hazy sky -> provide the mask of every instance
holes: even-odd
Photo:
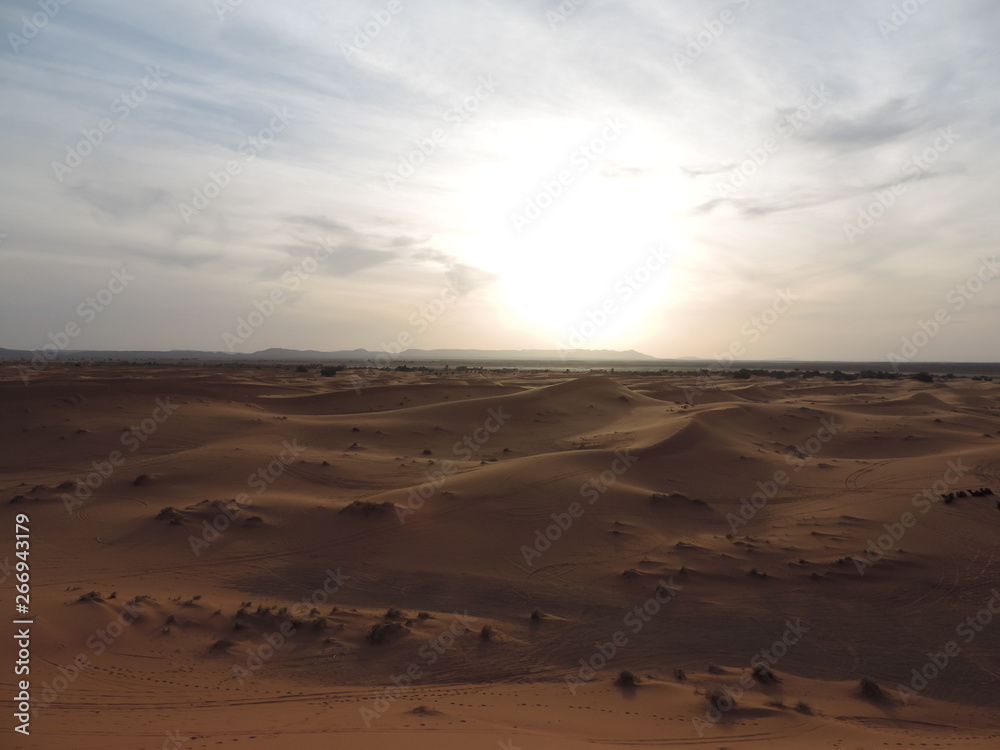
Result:
[[[13,0],[0,5],[0,133],[0,347],[38,350],[70,325],[68,348],[226,350],[388,348],[396,341],[415,348],[632,348],[658,356],[715,356],[733,348],[742,358],[885,359],[890,351],[915,360],[1000,360],[997,199],[1000,195],[1000,8],[995,1],[612,0],[459,0],[371,2],[304,0],[172,0],[162,3],[89,0]]]

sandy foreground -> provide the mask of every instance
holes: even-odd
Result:
[[[534,373],[381,373],[360,382],[279,368],[51,367],[25,387],[12,367],[0,369],[0,580],[4,618],[31,618],[28,638],[12,623],[1,650],[2,746],[16,748],[410,748],[512,750],[643,747],[768,748],[1000,748],[1000,513],[997,496],[966,496],[944,503],[939,494],[1000,487],[1000,384],[961,379],[948,382],[788,380]],[[15,612],[16,523],[30,527],[30,607],[27,616]],[[19,653],[30,650],[30,736],[16,733]],[[614,684],[623,669],[636,675],[636,687]]]

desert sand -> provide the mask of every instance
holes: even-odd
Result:
[[[14,526],[19,513],[31,519],[31,735],[13,733],[17,648],[9,636],[3,648],[3,747],[28,748],[513,748],[557,750],[635,747],[776,748],[1000,748],[1000,514],[995,496],[939,497],[1000,486],[1000,384],[959,378],[948,382],[733,379],[531,372],[382,372],[352,385],[349,372],[328,378],[289,367],[57,366],[24,386],[11,366],[0,371],[2,590],[5,614],[13,611]],[[615,684],[623,669],[635,676],[635,686]]]

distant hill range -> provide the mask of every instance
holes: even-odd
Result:
[[[255,362],[330,363],[361,366],[386,367],[418,363],[443,366],[457,363],[475,366],[510,366],[587,369],[614,367],[650,371],[662,369],[693,372],[704,370],[711,374],[724,375],[744,368],[754,371],[770,370],[832,372],[836,370],[858,373],[866,370],[905,373],[927,372],[942,375],[947,374],[1000,376],[1000,363],[976,362],[917,362],[897,363],[865,361],[746,360],[723,364],[715,360],[687,357],[661,359],[633,350],[566,350],[544,349],[505,350],[455,349],[410,349],[398,354],[360,349],[331,351],[301,350],[273,348],[251,353],[234,353],[185,350],[157,351],[121,351],[75,350],[58,351],[56,359],[60,361],[78,361],[144,363],[153,361],[222,363]],[[45,355],[38,352],[0,348],[0,362],[32,361],[37,365]]]
[[[331,351],[301,350],[272,348],[251,353],[235,353],[182,350],[160,351],[122,351],[68,350],[58,352],[56,359],[166,360],[197,360],[216,361],[220,360],[287,361],[345,361],[386,363],[387,358],[394,362],[431,361],[462,361],[617,362],[657,362],[656,358],[636,351],[594,350],[575,349],[562,351],[539,349],[515,350],[445,349],[409,349],[397,354],[360,349]],[[36,352],[0,348],[0,359],[29,359],[38,356]]]

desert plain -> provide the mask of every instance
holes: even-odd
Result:
[[[30,633],[30,735],[15,732],[19,644],[8,635],[1,650],[4,748],[205,748],[577,750],[607,748],[1000,748],[1000,504],[982,489],[1000,490],[1000,383],[966,378],[833,381],[822,379],[532,371],[428,371],[322,375],[285,366],[83,366],[52,365],[25,387],[13,366],[0,370],[0,514],[4,614],[14,616],[15,525],[30,527]]]

